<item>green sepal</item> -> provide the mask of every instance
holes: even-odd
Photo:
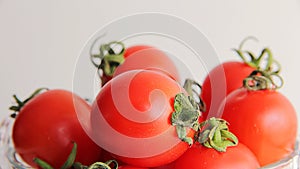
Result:
[[[74,169],[118,169],[118,162],[115,160],[108,160],[110,161],[102,162],[96,162],[92,164],[89,166],[85,166],[78,162],[75,162],[73,166]],[[113,167],[110,166],[113,164]]]
[[[34,91],[30,96],[23,101],[21,101],[14,93],[13,97],[17,105],[10,106],[9,109],[10,110],[14,111],[13,115],[12,113],[11,116],[12,117],[16,117],[17,113],[16,115],[16,112],[19,112],[24,105],[29,101],[34,98],[34,97],[40,93],[44,90],[50,90],[47,88],[42,87],[44,88],[39,88]]]
[[[238,144],[238,140],[236,136],[232,133],[230,132],[228,128],[228,124],[225,120],[212,117],[212,118],[209,119],[205,121],[200,124],[200,130],[198,134],[195,136],[197,136],[196,140],[200,143],[209,148],[213,148],[218,151],[223,152],[225,152],[227,148],[228,147],[232,146],[236,146]]]
[[[241,43],[238,49],[233,49],[243,61],[246,64],[255,69],[256,69],[273,73],[278,72],[280,72],[281,67],[279,63],[273,58],[273,55],[270,49],[266,47],[261,51],[260,55],[257,56],[252,53],[251,51],[245,50],[242,49],[244,45],[245,42],[251,39],[257,41],[259,41],[254,37],[250,36],[250,37],[245,38]],[[247,55],[248,57],[248,58],[246,57]]]
[[[54,169],[51,165],[44,161],[39,158],[34,158],[33,161],[35,163],[41,168],[44,169]]]
[[[76,157],[77,151],[77,146],[76,142],[73,142],[73,146],[71,151],[67,159],[64,164],[59,168],[64,169],[68,169],[72,167],[74,163]],[[40,168],[45,169],[54,169],[51,165],[39,158],[34,158],[34,163],[36,163]]]
[[[67,159],[61,168],[62,169],[66,169],[70,168],[73,164],[75,160],[77,152],[77,143],[75,142],[73,142],[73,147],[70,154],[69,155]]]
[[[188,137],[186,131],[188,128],[192,129],[196,131],[199,129],[199,124],[198,120],[200,116],[201,113],[199,109],[199,105],[194,101],[194,99],[189,96],[187,96],[183,93],[180,93],[175,96],[174,105],[174,110],[176,110],[172,113],[171,120],[172,125],[176,126],[176,131],[178,136],[181,140],[186,142],[190,145],[194,144],[193,143],[193,138]]]
[[[190,79],[187,78],[184,83],[183,87],[187,93],[188,93],[190,97],[192,97],[199,106],[200,112],[205,112],[206,110],[206,106],[203,100],[200,96],[201,95],[202,87],[199,83],[194,80]],[[199,90],[198,92],[195,88],[198,88]]]
[[[99,54],[90,54],[90,58],[92,62],[92,64],[99,70],[97,71],[102,70],[104,75],[111,77],[114,73],[117,67],[125,61],[124,55],[125,51],[125,45],[121,42],[117,41],[113,41],[106,44],[103,44],[101,45],[99,50]],[[122,49],[118,52],[114,51],[114,47],[116,46],[120,46],[121,48]],[[100,60],[100,64],[96,62],[96,60]]]
[[[100,65],[104,67],[102,68],[105,75],[109,76],[113,76],[114,73],[117,67],[125,61],[123,54],[119,55],[106,55],[103,59],[102,65]]]
[[[243,87],[250,91],[263,90],[267,90],[265,89],[272,90],[276,90],[282,87],[284,82],[283,78],[278,74],[280,72],[271,72],[260,70],[254,70],[250,75],[243,80]]]

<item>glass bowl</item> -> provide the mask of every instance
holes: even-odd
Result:
[[[32,168],[30,167],[23,162],[15,151],[13,147],[12,141],[11,138],[11,130],[13,123],[13,119],[9,117],[1,121],[0,126],[0,157],[1,155],[0,162],[0,169],[28,169]],[[299,142],[297,141],[295,145],[295,149],[294,152],[287,157],[275,163],[271,164],[267,166],[261,167],[261,169],[296,169],[300,168],[300,159],[299,157],[300,153],[299,146]]]

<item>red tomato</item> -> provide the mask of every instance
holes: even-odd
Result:
[[[120,74],[129,70],[142,69],[147,69],[160,71],[168,75],[175,80],[178,81],[180,80],[178,71],[172,60],[162,51],[156,48],[148,46],[132,46],[125,50],[124,58],[125,56],[126,60],[122,64],[117,67],[115,71],[114,76],[116,76]]]
[[[108,161],[114,159],[114,158],[110,152],[103,150],[102,150],[100,159],[98,160],[101,161]],[[120,164],[120,162],[117,163]]]
[[[136,45],[123,49],[125,50],[123,56],[126,60],[124,62],[117,66],[115,70],[113,70],[113,76],[104,73],[101,78],[102,82],[102,86],[103,85],[113,78],[113,77],[118,75],[129,70],[142,69],[150,69],[160,71],[165,73],[174,79],[178,81],[179,81],[179,74],[176,67],[171,59],[162,51],[154,47],[145,45]]]
[[[152,47],[144,45],[134,45],[136,46],[132,46],[128,48],[124,49],[125,50],[123,56],[125,59],[129,56],[135,53],[136,52],[146,49],[152,48]],[[112,76],[108,75],[107,76],[104,72],[101,78],[102,84],[102,86],[108,82],[108,81],[112,79]]]
[[[124,56],[126,58],[131,55],[135,53],[136,52],[147,49],[152,48],[153,48],[153,47],[145,45],[135,45],[130,47],[129,47],[125,49]]]
[[[219,65],[210,71],[208,75],[203,82],[202,87],[201,97],[206,105],[206,111],[202,113],[204,120],[209,115],[208,119],[213,116],[218,116],[217,112],[221,103],[228,94],[234,90],[243,86],[242,82],[247,76],[256,69],[250,66],[245,63],[236,61],[230,61]]]
[[[119,166],[118,169],[149,169],[147,168],[141,167],[137,167],[128,165],[123,165],[125,166]]]
[[[85,132],[78,121],[76,111],[80,111],[83,113],[90,113],[91,109],[91,106],[78,96],[68,91],[62,90],[49,90],[34,97],[22,107],[14,122],[12,133],[12,138],[16,151],[22,158],[26,162],[33,167],[37,167],[35,163],[33,163],[33,159],[37,157],[48,163],[55,168],[60,168],[67,159],[67,158],[70,153],[73,146],[73,142],[77,142],[77,152],[76,161],[80,162],[83,164],[88,165],[98,160],[101,153],[101,148],[92,141]]]
[[[175,162],[176,160],[174,162],[164,165],[152,168],[150,169],[174,169]]]
[[[198,144],[193,146],[184,153],[180,158],[176,160],[174,165],[174,169],[220,169],[224,168],[229,169],[255,169],[259,168],[259,164],[256,158],[252,152],[243,144],[240,143],[236,146],[228,147],[226,152],[219,152],[212,148],[207,148],[203,146]]]
[[[174,80],[162,73],[156,71],[146,70],[133,70],[120,74],[114,78],[104,86],[97,96],[92,108],[91,120],[92,136],[97,143],[106,150],[114,154],[117,159],[131,165],[143,167],[153,167],[170,163],[176,159],[188,149],[188,144],[181,141],[178,137],[174,126],[171,125],[171,115],[174,110],[173,106],[174,98],[176,94],[184,92],[184,89]],[[194,132],[192,131],[188,133],[190,137]]]
[[[224,111],[219,114],[223,114],[222,118],[229,122],[231,131],[238,137],[239,141],[247,146],[256,156],[262,166],[276,161],[290,154],[294,149],[297,131],[297,118],[295,110],[287,98],[275,90],[267,90],[249,91],[244,88],[240,88],[229,94],[225,102]]]

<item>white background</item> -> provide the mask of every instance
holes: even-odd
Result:
[[[9,115],[8,107],[12,104],[12,95],[17,94],[22,98],[28,96],[34,89],[45,86],[52,88],[72,89],[73,72],[75,68],[76,60],[84,44],[94,32],[106,24],[121,17],[142,12],[160,12],[180,17],[194,25],[205,34],[216,49],[221,61],[232,59],[239,60],[230,48],[238,47],[240,41],[251,34],[258,38],[260,47],[270,46],[275,58],[281,62],[283,68],[282,75],[285,80],[285,86],[279,91],[290,99],[296,110],[300,113],[299,95],[300,97],[299,65],[300,59],[299,55],[300,45],[300,0],[229,0],[225,1],[207,0],[180,1],[176,0],[129,0],[123,1],[111,0],[107,1],[99,0],[91,0],[87,1],[81,0],[53,0],[49,1],[41,0],[0,0],[0,75],[1,79],[0,96],[0,119]]]

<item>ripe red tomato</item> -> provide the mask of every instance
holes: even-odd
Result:
[[[104,56],[94,55],[97,57],[103,57],[102,62],[101,69],[103,70],[103,74],[101,76],[102,86],[114,77],[120,74],[129,70],[142,69],[150,69],[160,71],[165,73],[174,79],[179,81],[179,74],[173,62],[169,56],[164,52],[154,47],[145,45],[135,45],[127,48],[123,47],[124,49],[119,53],[115,53],[111,47],[105,48],[105,50],[108,50],[108,54]],[[124,45],[122,42],[112,42],[108,44]],[[104,70],[106,66],[107,70]],[[119,58],[121,55],[122,59]]]
[[[219,152],[212,148],[208,148],[203,146],[199,144],[195,144],[184,153],[180,158],[176,160],[174,165],[174,169],[217,169],[225,168],[232,169],[255,169],[259,168],[259,164],[256,158],[252,152],[243,144],[240,143],[236,146],[228,147],[226,152]]]
[[[250,66],[245,63],[237,61],[229,61],[224,63],[217,66],[209,72],[208,76],[205,79],[202,85],[201,97],[206,105],[206,111],[202,114],[204,119],[214,116],[218,116],[217,112],[221,103],[228,94],[234,90],[242,87],[242,83],[243,79],[247,77],[251,72],[256,69]]]
[[[104,149],[114,154],[115,158],[125,163],[136,166],[145,167],[153,167],[163,165],[171,162],[176,159],[188,149],[188,144],[180,140],[176,133],[175,127],[171,125],[171,115],[174,110],[173,104],[175,95],[184,92],[184,89],[175,81],[168,76],[160,72],[149,70],[131,70],[117,76],[106,84],[99,93],[92,107],[91,122],[91,126],[93,133],[91,134],[95,141]],[[191,131],[187,134],[191,136],[195,133]]]
[[[174,169],[174,165],[176,160],[175,161],[165,165],[163,165],[156,167],[150,168],[153,169]]]
[[[122,55],[125,59],[129,56],[135,53],[136,52],[146,49],[152,48],[152,47],[144,45],[134,45],[136,46],[132,46],[124,49],[124,53]],[[104,72],[102,75],[101,79],[102,83],[102,86],[107,83],[107,82],[113,78],[113,76],[112,75],[108,75]]]
[[[114,76],[116,76],[122,73],[130,70],[141,69],[147,69],[160,71],[168,75],[175,80],[178,81],[180,80],[178,71],[172,60],[164,52],[156,48],[149,46],[132,46],[125,50],[124,56],[126,59],[122,64],[117,67],[115,71]]]
[[[244,88],[240,88],[229,94],[224,103],[224,111],[219,114],[223,114],[222,118],[229,122],[231,130],[238,137],[239,141],[247,146],[256,156],[262,166],[276,161],[290,154],[294,149],[297,131],[297,119],[295,110],[289,101],[285,96],[274,90],[267,90],[269,89],[254,91],[249,91]]]
[[[230,93],[234,90],[242,87],[244,78],[248,77],[254,70],[259,69],[270,71],[280,71],[280,66],[276,60],[274,60],[271,52],[269,48],[264,48],[259,56],[255,56],[251,51],[241,49],[246,41],[252,39],[257,40],[252,37],[248,37],[242,41],[239,48],[235,50],[243,62],[235,61],[231,61],[225,62],[217,66],[209,72],[202,85],[202,90],[201,97],[206,105],[206,110],[203,114],[203,118],[209,117],[221,117],[217,113],[220,105],[224,98]],[[250,57],[248,60],[246,56]]]
[[[76,161],[80,162],[83,164],[88,165],[98,160],[101,153],[101,148],[92,141],[85,132],[78,121],[76,111],[80,111],[83,113],[90,113],[91,109],[91,106],[78,96],[68,91],[62,90],[49,90],[34,97],[22,107],[16,118],[13,126],[12,135],[14,146],[16,151],[22,158],[26,162],[33,167],[37,167],[33,160],[36,157],[45,161],[55,168],[60,168],[67,159],[67,158],[70,153],[73,146],[73,142],[77,142],[77,152]]]
[[[153,48],[153,47],[146,45],[133,45],[135,46],[131,46],[125,49],[124,56],[126,58],[131,55],[135,53],[136,52],[151,48]]]
[[[128,165],[122,165],[124,166],[119,166],[118,169],[149,169],[147,168],[141,167],[137,167]]]

